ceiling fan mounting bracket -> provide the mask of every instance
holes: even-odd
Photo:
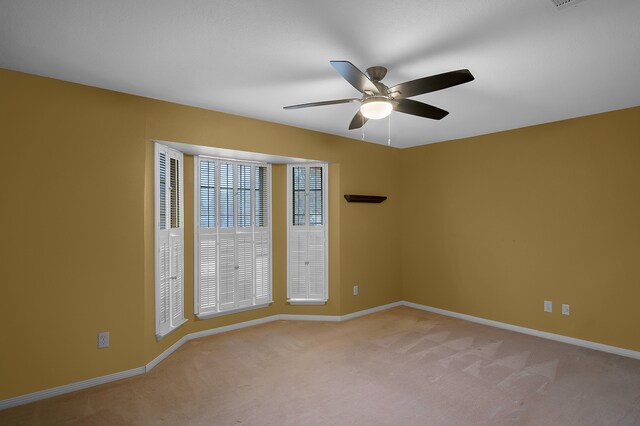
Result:
[[[387,71],[388,70],[384,67],[380,66],[372,66],[367,69],[366,72],[372,81],[377,82],[381,81],[386,75]]]

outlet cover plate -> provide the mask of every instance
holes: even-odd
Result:
[[[545,299],[544,304],[544,311],[547,312],[552,312],[553,306],[552,301],[546,301]]]
[[[110,333],[108,332],[100,332],[98,335],[98,343],[97,347],[100,349],[101,348],[107,348],[109,347]]]

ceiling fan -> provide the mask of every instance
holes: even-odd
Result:
[[[294,109],[348,103],[361,103],[360,108],[349,125],[349,130],[361,128],[370,119],[380,119],[388,116],[393,110],[404,113],[437,120],[444,118],[449,112],[431,105],[407,98],[462,84],[475,79],[468,69],[463,69],[413,80],[390,87],[381,82],[388,70],[381,66],[374,66],[367,69],[365,74],[348,61],[330,61],[331,65],[355,88],[363,94],[361,98],[350,98],[285,106],[284,109]]]

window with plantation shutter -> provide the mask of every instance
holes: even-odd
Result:
[[[310,165],[288,165],[287,170],[287,293],[288,302],[292,304],[319,304],[324,303],[328,300],[327,221],[327,164],[312,164]]]
[[[185,322],[184,313],[184,241],[183,210],[182,153],[159,144],[155,144],[155,290],[155,299],[156,337],[161,338],[175,329]]]
[[[195,311],[199,319],[267,305],[271,303],[271,253],[270,196],[270,165],[198,156],[194,160],[195,172],[196,223],[195,238]]]

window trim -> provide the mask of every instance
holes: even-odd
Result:
[[[207,319],[245,311],[269,307],[273,304],[273,273],[272,264],[273,260],[272,217],[272,164],[265,162],[235,159],[204,155],[193,155],[194,183],[194,297],[194,315],[199,319]],[[267,226],[269,253],[268,266],[269,270],[267,302],[214,312],[200,312],[200,203],[200,163],[202,159],[210,161],[215,161],[218,165],[222,162],[237,165],[264,166],[267,168]],[[238,211],[237,204],[237,175],[234,170],[233,178],[236,191],[234,195],[234,229],[238,229],[237,216]],[[219,184],[216,180],[216,228],[220,229],[219,194]],[[254,189],[252,185],[251,196],[252,232],[254,232],[255,224],[255,206]],[[255,290],[255,275],[254,278],[254,292]],[[215,174],[219,173],[218,167]]]
[[[185,316],[184,307],[184,215],[184,156],[182,152],[157,142],[154,142],[154,313],[155,337],[158,342],[188,321]],[[160,218],[160,151],[177,156],[179,167],[179,197],[178,201],[179,205],[179,212],[178,212],[180,223],[178,229],[182,229],[182,266],[181,270],[182,274],[182,318],[174,324],[170,324],[169,330],[163,331],[160,330],[160,302],[159,298],[160,290],[160,272],[159,270],[160,264],[159,260]],[[170,296],[170,306],[169,311],[172,311],[171,307],[172,301]],[[167,156],[167,165],[169,162],[169,156]],[[169,179],[168,175],[165,179]]]
[[[328,253],[329,241],[328,234],[329,226],[328,203],[328,181],[329,167],[328,163],[314,162],[300,164],[287,164],[287,170],[286,177],[287,181],[286,188],[286,216],[287,224],[286,231],[287,257],[286,280],[286,290],[287,304],[294,305],[323,305],[327,303],[329,299],[329,260]],[[294,227],[293,222],[293,167],[304,167],[307,169],[306,178],[306,191],[308,196],[309,178],[308,168],[317,167],[322,167],[322,182],[323,190],[322,194],[323,212],[324,259],[324,297],[320,299],[304,298],[290,298],[291,278],[289,271],[289,267],[291,260],[290,233]],[[309,228],[309,197],[306,196],[305,227]]]

